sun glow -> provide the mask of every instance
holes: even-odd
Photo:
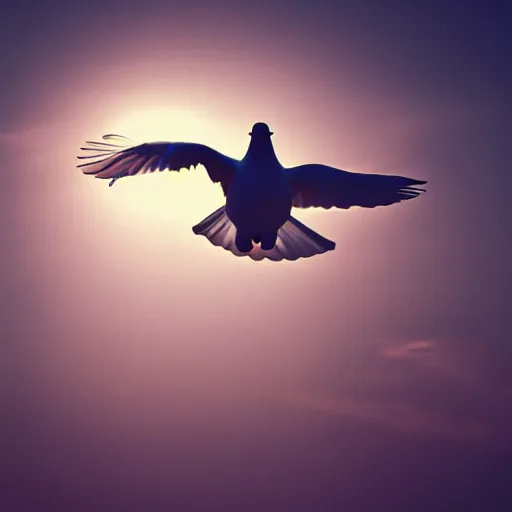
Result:
[[[119,220],[141,228],[143,232],[148,232],[149,225],[154,227],[165,224],[177,232],[191,236],[190,228],[222,204],[224,199],[220,185],[212,183],[204,167],[200,166],[189,170],[183,169],[179,172],[157,172],[118,180],[113,187],[107,187],[108,180],[90,180],[89,186],[93,185],[101,198],[101,207],[109,209],[109,215]],[[163,141],[199,142],[215,146],[212,135],[219,132],[213,120],[204,114],[184,109],[151,109],[134,111],[112,120],[104,129],[104,133],[112,132],[129,137],[136,143]],[[231,152],[224,150],[225,153],[233,155],[240,152],[240,148],[233,147]]]
[[[215,132],[215,124],[205,111],[186,109],[174,106],[170,108],[149,108],[142,110],[138,109],[121,115],[116,119],[111,120],[110,127],[123,132],[138,142],[166,140],[203,142],[211,139],[211,134]]]

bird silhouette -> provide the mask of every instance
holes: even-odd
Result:
[[[305,208],[314,207],[347,209],[354,206],[369,208],[389,205],[417,197],[424,189],[417,187],[427,182],[399,176],[354,173],[319,164],[310,164],[289,168],[283,167],[277,159],[271,139],[272,133],[267,124],[259,122],[253,126],[248,150],[241,160],[230,158],[205,145],[188,142],[157,142],[138,144],[123,136],[110,134],[102,136],[105,142],[87,142],[88,146],[80,149],[91,153],[77,157],[86,161],[78,165],[85,174],[110,180],[110,187],[120,178],[152,172],[204,166],[211,180],[221,185],[226,199],[225,204],[192,228],[195,234],[204,235],[214,246],[220,246],[238,256],[246,255],[257,261],[267,258],[276,261],[308,257],[335,249],[335,243],[315,232],[290,215],[292,207]]]

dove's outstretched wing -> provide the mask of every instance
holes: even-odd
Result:
[[[77,157],[85,161],[77,167],[82,168],[83,173],[93,175],[97,178],[110,179],[110,187],[118,178],[166,170],[176,171],[201,165],[205,167],[211,180],[215,183],[220,183],[226,195],[230,184],[236,171],[238,160],[226,156],[202,144],[183,142],[156,142],[139,144],[117,135],[104,135],[103,140],[109,142],[87,142],[88,146],[80,149],[92,153]]]
[[[427,182],[399,176],[354,173],[319,164],[310,164],[287,169],[286,173],[293,192],[293,206],[301,208],[316,207],[329,208],[334,207],[346,209],[355,206],[370,208],[389,205],[416,197],[425,190],[417,187]]]

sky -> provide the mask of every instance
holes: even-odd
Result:
[[[27,512],[47,510],[200,511],[504,511],[512,510],[512,369],[510,191],[511,7],[502,2],[253,1],[121,2],[91,0],[81,3],[35,0],[4,5],[0,22],[0,278],[0,503],[2,510]],[[202,142],[238,159],[246,152],[253,123],[268,122],[281,164],[321,163],[356,172],[395,174],[429,181],[427,193],[410,202],[371,210],[296,210],[293,215],[337,244],[336,251],[294,262],[259,262],[237,257],[193,234],[191,228],[223,203],[221,189],[210,183],[204,170],[121,179],[112,189],[75,168],[81,144],[117,132],[139,141],[174,140]]]

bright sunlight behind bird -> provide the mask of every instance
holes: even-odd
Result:
[[[103,179],[109,179],[111,187],[118,179],[139,174],[204,166],[211,180],[220,185],[226,199],[224,205],[193,227],[193,233],[205,236],[213,245],[220,246],[238,256],[248,256],[257,261],[266,258],[274,261],[291,260],[308,257],[335,249],[335,243],[315,232],[290,215],[292,207],[305,208],[314,207],[347,209],[354,206],[369,208],[389,205],[417,197],[424,189],[417,187],[427,182],[399,176],[354,173],[319,164],[310,164],[289,168],[283,167],[276,156],[271,139],[272,133],[266,123],[255,123],[250,134],[251,140],[245,156],[240,160],[229,157],[205,145],[191,142],[156,142],[139,144],[121,135],[105,135],[102,142],[87,142],[87,147],[80,148],[86,153],[78,158],[86,161],[79,165],[84,173]]]

